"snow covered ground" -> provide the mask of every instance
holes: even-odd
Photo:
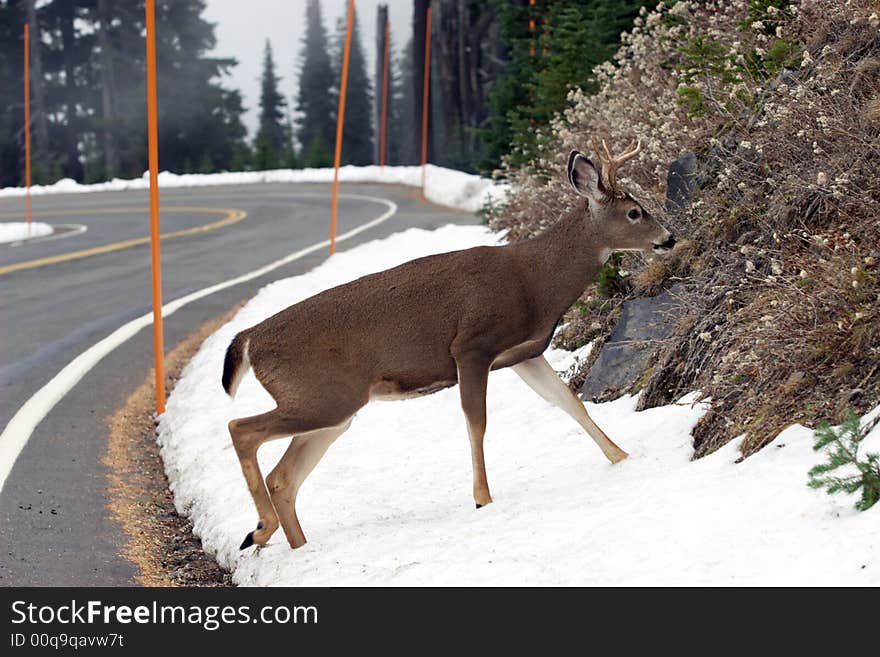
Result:
[[[812,451],[812,431],[800,426],[789,427],[768,447],[738,466],[735,442],[699,461],[692,461],[690,430],[705,410],[688,397],[675,404],[637,413],[635,397],[587,407],[594,418],[632,457],[613,467],[571,419],[539,398],[508,369],[490,375],[486,456],[494,503],[478,511],[472,506],[469,446],[456,388],[410,401],[372,403],[360,411],[351,428],[333,446],[300,491],[297,510],[310,543],[296,552],[289,549],[280,528],[267,547],[239,552],[238,545],[257,520],[226,426],[230,419],[270,410],[275,404],[249,372],[233,402],[222,392],[220,377],[225,349],[234,333],[320,290],[421,255],[498,242],[485,228],[448,226],[433,232],[413,229],[339,253],[311,272],[268,285],[227,324],[205,342],[178,382],[159,425],[159,443],[178,509],[193,519],[196,533],[242,585],[880,585],[880,505],[862,514],[852,510],[852,499],[827,496],[806,486],[806,471],[821,458]],[[285,450],[286,439],[266,444],[259,453],[265,475]],[[547,358],[562,372],[583,355],[551,350]],[[862,443],[865,449],[880,450],[880,426]]]
[[[426,198],[435,203],[472,212],[479,210],[488,199],[498,201],[506,197],[507,187],[476,175],[427,164],[426,171]],[[159,174],[160,188],[232,185],[275,182],[292,183],[328,183],[333,181],[333,168],[315,169],[285,169],[249,172],[232,172],[212,174],[176,174],[165,171]],[[345,166],[340,168],[339,178],[341,182],[398,184],[417,187],[421,187],[421,167],[415,166]],[[31,191],[32,195],[148,189],[149,185],[148,173],[139,179],[114,179],[107,182],[84,185],[65,178],[49,186],[32,186]],[[25,188],[0,188],[0,197],[24,196]]]
[[[14,242],[30,238],[47,236],[53,232],[52,226],[48,224],[37,222],[31,222],[30,231],[26,222],[0,222],[0,243],[5,243]]]

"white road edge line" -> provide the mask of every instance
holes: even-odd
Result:
[[[92,369],[108,354],[146,327],[152,324],[152,311],[120,327],[107,337],[80,354],[31,397],[14,415],[0,436],[0,494],[19,455],[38,425],[61,399]],[[243,275],[202,289],[179,298],[163,305],[163,319],[192,302],[222,290],[264,275],[276,269],[329,246],[329,239],[305,248]],[[336,237],[336,242],[343,242],[386,221],[397,212],[398,206],[392,201],[376,197],[346,194],[339,194],[340,198],[370,201],[386,205],[389,209],[379,217]]]

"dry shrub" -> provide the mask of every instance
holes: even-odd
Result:
[[[663,197],[667,162],[685,150],[694,150],[700,162],[698,198],[686,212],[668,219],[676,233],[689,240],[669,261],[655,261],[633,274],[628,295],[597,303],[596,290],[588,290],[575,312],[563,344],[582,343],[591,331],[601,338],[611,331],[618,308],[627,296],[656,293],[670,279],[680,280],[687,316],[660,352],[642,391],[641,408],[662,404],[696,388],[712,399],[712,408],[693,432],[698,457],[745,432],[744,455],[759,449],[790,422],[840,421],[847,407],[863,411],[880,401],[877,378],[880,373],[880,219],[876,208],[880,198],[880,10],[869,0],[780,2],[772,0],[678,3],[645,14],[627,36],[614,62],[598,68],[601,91],[593,97],[572,91],[570,109],[543,134],[544,149],[530,167],[506,172],[515,190],[508,206],[491,220],[495,228],[508,228],[514,240],[551,225],[573,199],[559,173],[567,149],[587,144],[591,136],[614,137],[616,144],[637,136],[647,145],[637,162],[627,165],[629,189],[656,206]],[[623,267],[640,269],[640,259],[629,259]]]
[[[866,120],[880,125],[880,95],[873,97],[866,105],[865,114]]]

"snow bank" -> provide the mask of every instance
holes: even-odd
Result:
[[[471,212],[479,210],[489,198],[495,202],[507,196],[507,185],[500,185],[479,176],[432,165],[426,165],[426,198],[435,203]],[[334,174],[332,168],[316,169],[285,169],[250,172],[231,172],[211,174],[176,174],[165,171],[159,174],[159,186],[167,188],[248,184],[278,182],[289,183],[332,183]],[[421,187],[421,167],[413,166],[345,166],[340,168],[340,182],[398,184],[417,187]],[[94,192],[145,189],[149,187],[148,173],[137,179],[114,179],[108,182],[84,185],[67,178],[47,186],[32,186],[31,193],[35,195],[46,194]],[[24,196],[25,188],[0,188],[0,197]]]
[[[52,226],[48,224],[37,222],[32,222],[29,229],[27,222],[2,222],[0,225],[0,243],[14,242],[30,238],[47,236],[53,232]]]
[[[449,227],[432,232],[413,229],[339,253],[311,272],[268,285],[225,326],[206,341],[177,384],[159,424],[159,442],[178,510],[192,517],[197,535],[241,585],[811,585],[880,584],[880,507],[860,514],[852,509],[852,499],[830,497],[806,487],[806,472],[820,458],[812,452],[812,431],[792,425],[763,451],[736,466],[737,446],[732,443],[700,461],[692,461],[690,430],[705,410],[688,397],[668,406],[635,413],[635,397],[587,407],[594,418],[632,457],[613,467],[571,419],[539,398],[508,369],[490,375],[486,448],[489,480],[495,503],[476,511],[472,505],[469,445],[456,388],[406,402],[376,402],[361,410],[349,431],[335,443],[300,491],[298,513],[310,543],[297,551],[290,550],[280,529],[267,547],[239,552],[238,545],[255,524],[256,514],[226,428],[228,420],[269,410],[275,405],[249,372],[232,402],[219,383],[225,347],[238,331],[317,291],[418,256],[497,241],[482,227]],[[285,451],[286,439],[263,446],[259,456],[265,475]],[[566,370],[581,354],[550,350],[547,355],[557,370]],[[880,427],[865,441],[873,449],[880,449]]]

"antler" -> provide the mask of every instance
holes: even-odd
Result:
[[[638,154],[641,149],[641,141],[637,140],[634,147],[627,151],[617,156],[613,156],[608,147],[604,139],[601,142],[601,149],[599,142],[593,137],[591,144],[594,151],[601,164],[601,173],[603,185],[610,194],[617,193],[616,180],[617,172],[621,165]]]

